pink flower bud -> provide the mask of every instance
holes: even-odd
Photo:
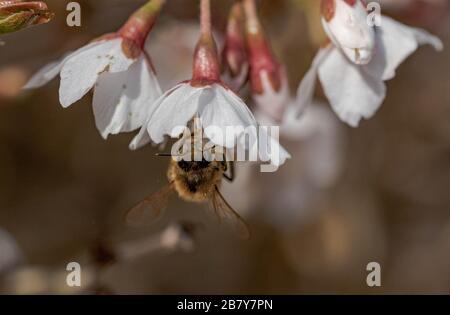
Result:
[[[45,3],[41,1],[23,2],[16,0],[11,0],[9,1],[0,1],[0,34],[3,34],[13,32],[35,25],[43,24],[48,22],[53,18],[54,14],[50,11]]]
[[[373,27],[368,23],[368,14],[366,8],[361,0],[322,0],[321,4],[322,24],[328,36],[335,46],[339,47],[352,62],[356,64],[368,64],[372,58],[375,44],[375,32]]]
[[[237,90],[244,84],[247,79],[249,67],[246,51],[244,27],[244,16],[241,3],[237,2],[233,6],[230,12],[227,28],[225,45],[222,56],[224,72],[230,77],[228,80],[232,88]]]
[[[264,93],[264,90],[261,78],[262,72],[267,72],[270,83],[274,90],[279,90],[281,86],[280,72],[281,68],[279,63],[273,55],[271,49],[267,40],[262,33],[252,34],[247,32],[247,44],[250,66],[250,77],[253,93],[260,94]]]
[[[281,120],[289,99],[289,92],[287,76],[283,66],[277,60],[272,51],[270,43],[264,32],[256,14],[253,1],[245,1],[244,5],[246,16],[246,32],[247,48],[250,66],[250,81],[254,99],[257,104],[264,112],[277,121]]]

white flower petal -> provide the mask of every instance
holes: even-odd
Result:
[[[337,49],[332,45],[328,45],[327,47],[321,48],[315,57],[310,68],[302,80],[298,88],[297,93],[297,103],[296,101],[297,109],[297,114],[298,116],[308,107],[312,104],[313,99],[316,85],[317,75],[318,68],[323,61],[332,49]]]
[[[149,118],[145,125],[152,141],[158,143],[163,142],[165,134],[175,138],[179,136],[180,127],[187,126],[188,122],[197,115],[205,132],[205,136],[209,138],[213,143],[223,147],[231,147],[235,145],[237,139],[243,132],[246,127],[251,126],[256,127],[256,122],[251,112],[245,104],[236,94],[219,84],[214,84],[210,86],[196,87],[191,86],[190,83],[182,83],[171,90],[167,92],[156,101],[153,106],[154,110],[149,113]],[[142,130],[130,144],[130,148],[134,149],[146,143],[148,139]],[[227,127],[235,127],[237,126],[242,128],[232,129],[233,134],[226,138],[225,135],[228,131]],[[210,127],[215,127],[220,129],[219,133],[215,132]]]
[[[339,50],[333,50],[319,68],[319,77],[325,93],[333,109],[339,117],[343,121],[354,127],[358,126],[360,120],[363,118],[367,119],[374,115],[384,100],[386,93],[386,87],[381,79],[376,79],[365,72],[361,66],[355,65],[348,60]]]
[[[282,79],[281,84],[279,91],[274,90],[270,81],[268,73],[266,70],[261,71],[260,75],[263,88],[263,93],[259,94],[253,93],[253,97],[257,105],[273,119],[278,121],[282,119],[285,110],[289,102],[290,98],[290,93],[289,86],[284,68],[282,71],[285,72],[281,76]]]
[[[266,127],[260,126],[258,132],[258,140],[259,156],[261,160],[266,161],[270,161],[271,165],[278,167],[284,164],[286,160],[291,158],[291,156],[280,144],[278,139],[274,139],[273,135],[269,135]]]
[[[288,139],[295,141],[302,141],[311,138],[318,130],[323,123],[319,120],[319,115],[314,115],[318,110],[324,110],[318,106],[314,102],[313,106],[309,107],[305,110],[304,114],[300,117],[295,115],[295,107],[296,105],[294,101],[287,109],[281,125],[280,126],[280,132],[282,136]],[[336,121],[335,115],[333,113],[333,117]]]
[[[166,135],[173,137],[179,136],[178,134],[174,134],[174,128],[182,126],[186,126],[189,121],[194,117],[197,112],[200,95],[202,94],[203,88],[197,88],[192,86],[188,83],[182,83],[160,97],[153,105],[154,109],[150,115],[147,126],[147,130],[152,140],[156,143],[161,143]]]
[[[114,73],[104,73],[99,76],[97,85],[95,87],[93,102],[93,109],[97,127],[105,140],[109,134],[117,134],[121,132],[130,132],[142,126],[147,117],[148,109],[157,98],[162,94],[158,83],[156,77],[147,61],[145,56],[142,53],[138,60],[126,71]]]
[[[345,138],[342,132],[342,125],[336,117],[326,105],[315,102],[313,106],[309,107],[301,117],[297,119],[288,107],[280,132],[282,136],[297,142],[301,141],[300,149],[301,151],[300,155],[306,157],[303,162],[306,174],[318,187],[325,188],[334,184],[339,176],[343,164],[344,158],[343,154],[345,145]]]
[[[397,67],[417,49],[419,45],[430,44],[437,50],[442,50],[443,46],[442,42],[436,37],[423,30],[407,26],[383,15],[381,27],[377,28],[376,37],[376,49],[373,60],[366,66],[367,72],[377,78],[381,78],[385,81],[389,80],[395,77]]]
[[[151,139],[148,131],[149,129],[149,124],[153,113],[160,105],[166,98],[170,94],[182,86],[182,84],[179,84],[163,94],[148,107],[145,122],[141,128],[139,132],[133,139],[129,146],[130,150],[136,150],[144,146],[149,143],[151,143]]]
[[[409,27],[405,25],[402,26],[405,27],[413,34],[419,45],[431,45],[434,49],[438,51],[442,51],[444,49],[444,45],[442,41],[437,37],[422,29],[418,28]]]
[[[148,121],[146,121],[141,129],[140,129],[138,134],[134,137],[132,141],[129,145],[129,149],[132,150],[136,150],[150,143],[151,143],[151,139],[148,133],[147,129]]]
[[[214,84],[209,88],[204,89],[200,98],[198,110],[202,125],[205,130],[205,135],[214,143],[220,146],[229,148],[233,147],[245,128],[252,126],[256,128],[257,123],[253,115],[245,103],[231,90],[227,90],[222,86],[218,84]],[[208,129],[209,125],[221,129],[221,134],[215,133],[213,129]],[[227,127],[233,127],[233,135],[227,135]],[[228,128],[228,132],[232,129]]]
[[[32,89],[41,87],[56,77],[60,72],[64,64],[74,53],[74,52],[67,53],[61,58],[48,64],[41,69],[35,74],[32,77],[22,89]],[[89,49],[97,43],[91,43],[84,46],[77,50],[75,53],[80,53]]]
[[[116,39],[97,42],[90,44],[88,49],[80,49],[68,57],[61,70],[60,101],[63,107],[67,107],[80,99],[93,87],[101,73],[106,72],[113,73],[127,70],[128,68],[135,60],[127,58],[124,54],[121,47],[122,39],[117,37]]]
[[[23,89],[32,89],[39,88],[43,86],[56,77],[59,73],[65,61],[65,58],[61,58],[60,60],[49,63],[32,76],[25,86],[23,86]]]

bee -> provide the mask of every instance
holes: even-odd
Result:
[[[188,202],[201,203],[209,203],[210,207],[219,219],[220,223],[223,220],[231,224],[233,228],[242,238],[247,239],[250,237],[250,231],[246,223],[236,211],[230,206],[221,193],[219,188],[223,178],[233,182],[234,176],[234,164],[230,162],[214,160],[210,161],[203,158],[199,161],[193,161],[179,160],[172,156],[167,173],[169,183],[160,190],[146,198],[128,211],[126,217],[126,221],[131,225],[139,224],[143,220],[156,220],[167,206],[170,195],[175,191],[180,198]]]

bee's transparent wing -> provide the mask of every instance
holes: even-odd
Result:
[[[167,206],[169,197],[174,190],[174,186],[173,181],[155,193],[154,193],[140,202],[131,209],[127,211],[125,219],[127,224],[135,226],[138,225],[145,225],[151,223],[156,220]]]
[[[250,239],[250,230],[247,224],[244,220],[228,203],[224,198],[216,185],[215,191],[210,201],[210,206],[217,216],[220,222],[225,221],[231,225],[233,229],[237,232],[240,237],[244,239]]]

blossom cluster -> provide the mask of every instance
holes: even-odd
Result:
[[[362,0],[321,0],[321,18],[323,27],[330,41],[321,48],[299,86],[295,100],[291,97],[286,67],[274,54],[268,37],[258,16],[255,0],[237,0],[231,9],[225,34],[225,44],[220,56],[212,33],[210,0],[201,0],[200,33],[193,59],[192,79],[181,82],[164,92],[160,88],[155,69],[145,43],[165,2],[164,0],[151,0],[133,13],[122,28],[116,32],[102,36],[83,47],[46,66],[35,74],[24,88],[28,89],[41,87],[59,74],[60,78],[59,100],[63,107],[69,107],[93,89],[93,109],[97,128],[105,139],[110,135],[141,129],[130,143],[130,149],[137,149],[150,143],[163,143],[167,137],[179,138],[181,134],[180,127],[188,127],[195,118],[199,120],[206,137],[217,146],[228,148],[245,145],[245,131],[250,127],[256,130],[262,122],[283,127],[294,124],[313,101],[317,78],[319,80],[332,108],[340,119],[353,127],[357,127],[363,118],[368,119],[374,115],[386,97],[386,81],[393,79],[399,65],[421,45],[430,44],[438,51],[444,47],[439,39],[423,30],[404,25],[384,15],[376,25],[369,24],[369,13]],[[269,160],[278,167],[291,157],[271,135],[260,131],[255,137],[260,141],[270,143],[271,151],[258,153],[263,161],[269,154]],[[239,95],[242,87],[248,83],[255,106],[251,110]],[[234,130],[231,137],[222,137],[226,130]]]

